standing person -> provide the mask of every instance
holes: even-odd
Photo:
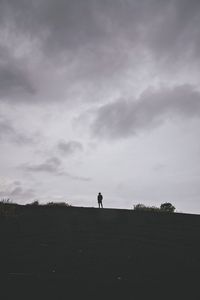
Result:
[[[103,197],[101,193],[99,192],[98,196],[97,197],[99,208],[103,208],[103,204],[102,203]]]

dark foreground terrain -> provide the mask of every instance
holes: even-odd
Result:
[[[17,206],[13,215],[9,216],[0,216],[0,256],[1,260],[0,269],[0,299],[117,299],[200,299],[200,216],[193,215],[139,212],[123,210],[65,207]]]

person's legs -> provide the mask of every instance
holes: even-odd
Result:
[[[103,209],[103,205],[101,201],[101,206]]]

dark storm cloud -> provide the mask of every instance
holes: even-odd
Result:
[[[200,33],[198,29],[200,24],[200,2],[197,0],[187,1],[189,0],[174,0],[172,1],[142,1],[145,3],[144,8],[146,20],[143,19],[141,23],[141,36],[142,45],[150,52],[153,57],[169,64],[176,64],[180,61],[183,67],[189,59],[190,63],[194,59],[199,62],[199,58]],[[150,4],[149,11],[145,9],[147,2]]]
[[[10,120],[3,118],[0,114],[0,141],[7,140],[16,144],[21,145],[27,145],[32,144],[35,142],[36,138],[36,136],[32,135],[30,137],[25,134],[22,133],[15,129],[15,128]]]
[[[22,63],[22,61],[18,61],[17,59],[12,57],[12,55],[10,55],[9,50],[4,47],[3,48],[0,44],[0,97],[4,97],[4,101],[7,96],[13,96],[17,97],[20,95],[34,94],[35,90],[29,78],[29,76],[28,72]]]
[[[67,50],[85,44],[88,40],[97,39],[102,35],[102,31],[96,23],[95,16],[96,6],[95,2],[90,0],[80,1],[76,1],[68,0],[70,1],[59,0],[57,1],[51,0],[39,1],[4,1],[0,3],[2,12],[3,21],[2,23],[6,25],[7,23],[12,21],[16,26],[17,29],[23,32],[31,34],[34,38],[35,34],[39,38],[43,40],[46,51],[58,50],[63,49]]]
[[[18,94],[21,94],[26,93],[30,94],[34,93],[34,90],[31,85],[27,78],[25,73],[21,70],[14,66],[8,65],[1,65],[0,63],[0,97],[9,95],[18,96]]]
[[[149,0],[132,0],[99,1],[87,0],[83,1],[79,0],[73,1],[58,0],[22,1],[16,1],[1,1],[1,6],[3,23],[13,20],[19,30],[39,36],[49,47],[45,50],[59,49],[66,50],[90,43],[95,43],[102,44],[106,38],[110,39],[114,35],[122,36],[144,42],[144,37],[148,41],[150,46],[164,52],[169,48],[174,47],[178,47],[183,42],[187,48],[186,40],[194,45],[194,38],[198,36],[199,13],[200,4],[198,0],[177,0],[171,1]],[[199,38],[195,43],[197,47],[199,42]]]
[[[82,1],[78,0],[59,0],[17,1],[0,1],[0,9],[2,16],[1,27],[8,31],[14,31],[16,35],[20,33],[26,38],[39,40],[39,47],[45,58],[52,62],[60,54],[66,58],[66,70],[73,61],[73,67],[70,71],[72,78],[95,81],[102,80],[106,75],[106,80],[112,82],[112,78],[118,77],[123,78],[122,71],[128,69],[129,61],[135,59],[135,65],[142,64],[142,56],[151,57],[156,62],[162,63],[166,62],[172,65],[180,61],[184,66],[188,61],[195,60],[199,62],[200,33],[198,29],[200,25],[200,2],[196,0],[177,0],[171,1],[149,0],[122,0],[109,1],[101,0],[97,1],[89,0]],[[7,80],[18,86],[22,86],[23,79],[16,79],[14,70],[7,71]]]
[[[68,142],[62,141],[58,143],[57,147],[58,149],[62,154],[69,155],[73,154],[78,151],[82,151],[83,149],[83,147],[81,143],[77,141],[70,141]]]
[[[129,99],[128,100],[120,99],[115,102],[102,106],[98,109],[93,123],[91,127],[94,135],[103,137],[118,138],[125,137],[136,134],[142,130],[148,130],[158,126],[167,120],[181,118],[186,119],[195,117],[200,119],[200,94],[194,87],[187,85],[183,85],[172,88],[164,88],[157,91],[149,89],[141,95],[139,99],[135,100]]]

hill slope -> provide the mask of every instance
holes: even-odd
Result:
[[[200,266],[199,254],[200,250],[200,216],[181,214],[171,214],[143,212],[136,212],[127,210],[104,209],[65,207],[32,207],[18,206],[14,217],[0,218],[0,225],[1,247],[0,252],[2,260],[0,271],[1,281],[8,297],[12,298],[13,294],[22,296],[23,292],[28,296],[34,295],[33,299],[40,299],[37,294],[42,289],[46,296],[41,296],[41,299],[47,299],[51,297],[55,299],[72,294],[69,299],[78,298],[84,295],[95,295],[95,299],[104,297],[110,293],[114,296],[124,295],[125,299],[131,295],[149,295],[149,293],[162,292],[162,300],[167,292],[180,295],[187,293],[191,295],[198,286]],[[13,286],[14,290],[8,287]]]

